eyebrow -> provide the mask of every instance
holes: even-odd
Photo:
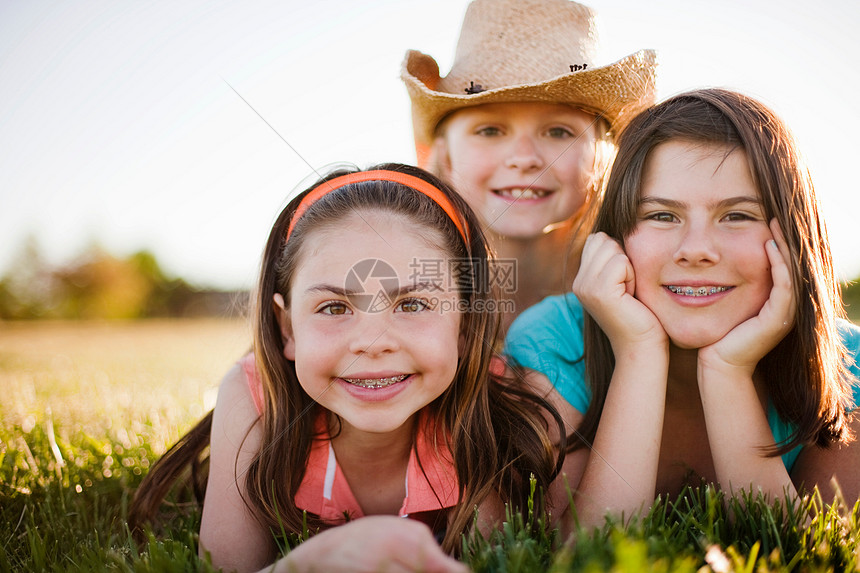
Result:
[[[432,292],[442,290],[441,282],[424,281],[416,283],[405,285],[398,288],[391,289],[384,291],[389,298],[395,298],[411,292]],[[362,290],[352,290],[339,286],[322,283],[308,287],[305,292],[310,293],[316,293],[320,292],[327,293],[331,293],[339,296],[346,297],[362,294],[370,294],[366,291]]]
[[[724,208],[731,207],[741,204],[753,204],[761,206],[762,202],[758,197],[752,196],[738,196],[724,199],[715,203],[708,204],[712,207]],[[638,202],[638,206],[653,205],[665,206],[678,209],[685,208],[688,204],[685,202],[666,198],[656,197],[643,197]]]

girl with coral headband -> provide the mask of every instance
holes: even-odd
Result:
[[[396,563],[406,570],[461,571],[464,566],[450,556],[461,548],[461,536],[476,526],[485,531],[502,520],[504,503],[518,509],[528,507],[531,476],[536,480],[539,506],[558,505],[560,515],[568,503],[559,477],[564,429],[553,405],[541,396],[554,396],[547,385],[541,393],[502,377],[491,366],[499,325],[489,281],[487,243],[469,207],[442,182],[419,169],[387,164],[369,171],[330,174],[291,202],[276,220],[266,247],[255,297],[253,350],[223,380],[215,410],[153,468],[137,493],[132,512],[136,524],[151,519],[177,471],[198,456],[211,439],[209,473],[200,532],[200,551],[210,553],[215,566],[242,571],[258,570],[276,560],[278,543],[290,541],[307,527],[315,535],[277,562],[275,570],[304,571],[384,570]]]

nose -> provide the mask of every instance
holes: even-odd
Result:
[[[712,265],[719,262],[719,251],[715,242],[714,231],[707,223],[690,221],[686,224],[681,234],[674,256],[676,264],[685,265]]]
[[[386,311],[378,312],[368,311],[361,312],[359,320],[349,344],[349,351],[353,354],[373,357],[395,352],[400,348],[400,344],[395,327],[391,322]]]
[[[530,170],[542,168],[544,164],[542,156],[537,143],[531,135],[525,134],[516,138],[513,143],[509,154],[505,162],[506,167],[523,170]]]

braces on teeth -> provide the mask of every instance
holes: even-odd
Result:
[[[670,286],[667,287],[671,292],[688,296],[704,296],[714,294],[728,290],[728,287],[701,287],[697,288],[691,287]]]
[[[409,376],[406,374],[403,375],[378,379],[356,379],[342,378],[351,384],[362,387],[372,389],[383,388],[402,381]]]

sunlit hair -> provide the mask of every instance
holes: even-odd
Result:
[[[781,418],[798,426],[790,438],[766,454],[780,455],[804,443],[825,447],[851,438],[845,410],[853,404],[844,351],[837,329],[837,319],[845,317],[840,291],[835,277],[828,236],[817,206],[813,185],[790,131],[769,108],[746,96],[722,89],[704,89],[678,95],[639,114],[619,136],[617,157],[611,169],[601,207],[595,217],[594,232],[602,231],[623,243],[636,226],[643,174],[648,156],[657,145],[676,140],[724,147],[727,155],[732,149],[744,152],[767,219],[776,218],[790,251],[788,261],[797,303],[795,325],[788,335],[758,363],[757,372],[763,377],[769,397]],[[579,431],[589,443],[594,438],[615,363],[609,340],[591,317],[586,314],[585,335],[585,364],[593,398]]]
[[[316,438],[314,425],[321,408],[304,390],[297,379],[295,363],[283,357],[284,345],[272,297],[280,292],[289,307],[291,282],[296,271],[324,229],[336,228],[351,216],[380,211],[409,219],[411,230],[458,262],[456,278],[461,302],[461,354],[453,382],[427,409],[434,420],[435,435],[428,436],[428,443],[448,442],[459,484],[460,501],[451,517],[436,527],[446,529],[442,548],[455,554],[460,548],[460,536],[472,528],[475,507],[493,491],[515,508],[525,510],[529,503],[530,477],[534,476],[539,490],[546,490],[561,468],[561,452],[550,441],[546,420],[554,420],[563,434],[563,422],[548,403],[511,381],[489,372],[499,331],[500,315],[492,311],[494,293],[491,287],[487,246],[474,215],[463,200],[438,179],[416,168],[398,164],[383,164],[369,169],[404,172],[429,182],[447,196],[464,221],[470,242],[468,246],[452,220],[434,200],[397,182],[375,180],[349,184],[319,198],[298,218],[288,240],[286,233],[301,198],[321,183],[350,172],[346,170],[332,172],[291,201],[282,211],[273,226],[264,251],[259,282],[253,296],[254,352],[263,387],[264,405],[259,422],[262,431],[261,448],[245,475],[246,501],[259,521],[274,532],[302,533],[303,513],[293,502],[306,470],[312,441]],[[153,506],[164,494],[150,498],[138,513],[145,518],[152,515]],[[171,467],[187,463],[189,454],[182,452],[166,463]],[[312,514],[306,521],[311,530],[328,526]],[[534,501],[539,510],[545,502],[540,494]],[[338,420],[329,431],[333,437],[339,430]]]

